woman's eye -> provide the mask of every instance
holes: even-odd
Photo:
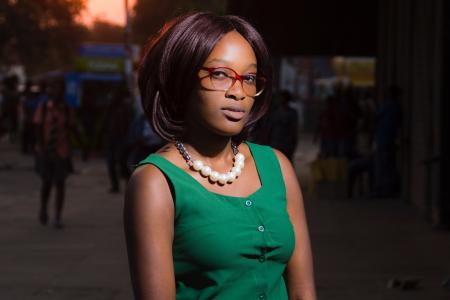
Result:
[[[220,79],[227,78],[228,76],[225,72],[221,71],[215,71],[211,73],[211,76],[216,79]]]
[[[249,84],[255,84],[256,82],[256,75],[246,75],[244,76],[243,77],[244,81]]]

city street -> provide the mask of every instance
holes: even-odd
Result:
[[[0,278],[0,298],[7,300],[76,299],[119,300],[132,299],[122,224],[123,195],[107,193],[109,187],[105,165],[102,159],[93,159],[85,163],[75,157],[76,174],[68,179],[66,204],[64,218],[65,228],[61,230],[54,229],[50,224],[44,227],[37,221],[39,180],[33,170],[33,157],[20,155],[17,147],[1,140],[0,145],[0,263],[2,267]],[[433,231],[430,225],[410,207],[397,200],[360,200],[320,199],[312,198],[305,190],[305,201],[311,232],[319,300],[419,300],[439,300],[450,299],[450,290],[443,287],[441,282],[450,277],[450,233]],[[310,145],[303,144],[298,151],[296,161],[302,183],[307,175],[306,166],[311,157]],[[403,279],[414,278],[419,280],[419,286],[413,290],[387,289],[388,281],[394,278]]]
[[[450,1],[354,0],[347,1],[173,0],[83,0],[39,1],[9,0],[0,2],[0,281],[0,300],[133,300],[123,222],[124,195],[127,183],[122,177],[119,188],[114,173],[126,174],[124,160],[134,162],[161,146],[160,134],[166,140],[179,140],[180,159],[195,165],[203,179],[223,183],[227,177],[230,191],[238,192],[260,181],[265,187],[241,203],[248,211],[241,217],[229,208],[235,202],[225,202],[225,209],[214,209],[215,201],[183,201],[178,195],[194,195],[188,183],[180,181],[181,192],[177,193],[177,211],[175,249],[181,249],[181,260],[176,256],[178,294],[197,295],[223,300],[280,300],[279,276],[268,276],[286,256],[287,242],[276,243],[278,238],[289,238],[286,226],[286,214],[279,214],[276,188],[297,178],[301,186],[312,249],[317,300],[450,300],[450,144],[450,83]],[[280,174],[265,153],[261,154],[262,173],[254,171],[251,158],[240,179],[241,164],[234,145],[219,152],[222,132],[234,138],[244,137],[277,148],[292,161],[296,173],[266,185],[264,173]],[[298,246],[294,262],[288,273],[311,282],[310,255]],[[64,207],[61,211],[63,186],[53,187],[46,215],[45,210],[51,177],[60,182],[66,177],[67,157],[72,159],[71,173],[66,182]],[[163,217],[146,208],[141,210],[154,231],[161,232]],[[164,267],[152,266],[158,286],[165,287]],[[229,225],[255,221],[253,231],[231,229]],[[228,299],[248,296],[239,290],[249,285],[255,299]],[[292,288],[307,285],[287,280],[291,298],[298,298]],[[235,272],[239,259],[248,263],[245,272]],[[43,159],[37,161],[32,152],[37,148],[43,149]],[[240,250],[235,258],[222,241]],[[254,252],[237,245],[244,241],[252,243]],[[303,224],[302,215],[292,215],[295,224]],[[231,171],[220,176],[228,160]],[[160,195],[155,192],[146,203],[152,203]],[[158,238],[151,246],[162,249]],[[176,247],[179,241],[188,243],[186,247]],[[138,190],[148,182],[137,182]]]

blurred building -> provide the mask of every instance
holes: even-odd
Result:
[[[283,56],[335,56],[376,57],[376,73],[375,88],[378,102],[384,98],[387,87],[391,85],[397,85],[402,91],[401,103],[403,114],[403,122],[399,153],[402,184],[402,198],[416,207],[433,225],[447,227],[450,223],[450,187],[446,174],[449,167],[449,140],[445,135],[449,128],[449,112],[450,86],[444,83],[450,79],[450,2],[443,0],[381,0],[359,1],[355,0],[335,1],[316,0],[280,1],[251,0],[247,1],[228,0],[228,12],[245,16],[261,31],[271,50],[274,60],[276,74],[274,82],[276,88],[280,81],[278,77],[283,63]]]
[[[446,135],[449,129],[450,111],[449,107],[450,89],[448,83],[450,72],[450,3],[444,0],[389,1],[383,0],[379,4],[378,56],[380,63],[377,76],[379,97],[383,97],[383,93],[388,85],[397,84],[403,92],[402,107],[404,114],[404,125],[402,133],[402,175],[404,190],[404,197],[413,203],[433,224],[446,226],[450,225],[450,187],[447,174],[449,167],[449,140]]]

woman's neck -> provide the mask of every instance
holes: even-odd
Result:
[[[200,131],[196,130],[195,132],[191,131],[186,134],[181,141],[187,148],[189,152],[194,155],[194,159],[196,158],[201,159],[206,161],[204,162],[215,161],[220,161],[222,160],[229,161],[234,155],[231,145],[231,137],[221,136],[205,130]]]

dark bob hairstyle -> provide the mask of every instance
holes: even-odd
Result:
[[[271,84],[272,70],[268,51],[262,37],[248,22],[237,16],[228,15],[220,16],[205,12],[198,12],[176,18],[166,24],[150,42],[146,48],[140,65],[138,82],[141,95],[143,109],[148,119],[157,133],[165,140],[172,141],[183,138],[185,130],[185,115],[187,100],[198,85],[198,72],[217,43],[227,33],[234,30],[238,32],[249,42],[255,53],[257,60],[258,73],[266,78],[267,82],[266,87],[262,94],[257,97],[247,123],[240,135],[232,138],[239,142],[244,140],[253,126],[267,111],[271,96]]]

